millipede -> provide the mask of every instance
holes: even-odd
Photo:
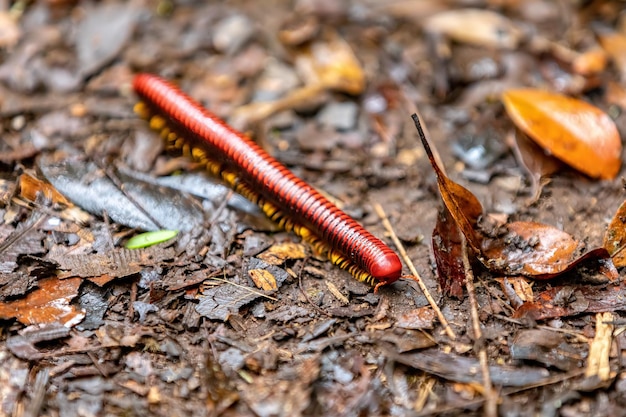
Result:
[[[245,135],[232,128],[168,81],[151,74],[137,74],[133,81],[133,87],[140,99],[134,110],[141,117],[149,121],[150,127],[159,132],[169,148],[178,150],[201,164],[212,174],[220,178],[233,189],[259,206],[267,216],[285,230],[294,233],[313,246],[315,250],[328,257],[332,263],[350,272],[356,279],[376,286],[389,284],[400,278],[403,266],[397,254],[383,242],[364,229],[361,225],[288,169]]]

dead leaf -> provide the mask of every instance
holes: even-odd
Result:
[[[305,246],[299,243],[287,242],[283,242],[271,246],[271,247],[256,257],[272,265],[282,265],[285,261],[290,260],[303,259],[306,257]]]
[[[464,383],[481,384],[482,374],[478,359],[463,356],[435,348],[400,354],[391,350],[390,348],[386,348],[386,356],[395,361],[451,381],[455,381]],[[489,372],[493,383],[497,385],[517,387],[531,386],[546,381],[550,374],[547,369],[536,367],[523,367],[507,365],[489,365]]]
[[[587,367],[585,371],[586,378],[597,377],[601,381],[607,381],[615,376],[615,372],[611,372],[610,359],[611,348],[613,341],[614,322],[615,318],[611,312],[606,312],[596,314],[596,334],[590,346]]]
[[[507,233],[497,238],[488,238],[483,241],[482,252],[491,270],[500,270],[508,275],[523,275],[537,277],[548,275],[552,276],[561,272],[567,267],[579,248],[579,243],[568,234],[552,226],[533,222],[514,222],[506,225]]]
[[[50,184],[41,180],[26,172],[19,176],[20,195],[28,201],[35,202],[37,198],[37,194],[40,193],[53,202],[59,204],[69,207],[73,205]]]
[[[527,278],[519,277],[509,277],[507,278],[496,278],[496,281],[500,283],[504,293],[508,296],[506,286],[510,286],[513,290],[516,297],[523,302],[532,301],[534,300],[533,288],[531,282]]]
[[[78,290],[82,282],[80,278],[61,280],[56,277],[52,277],[38,281],[38,288],[27,294],[25,298],[0,303],[0,318],[7,320],[14,318],[26,325],[54,323],[59,322],[66,326],[71,327],[79,323],[85,316],[84,312],[78,310],[75,306],[70,304],[71,300],[78,294]]]
[[[448,178],[439,165],[421,127],[418,117],[414,113],[413,118],[421,140],[437,177],[440,194],[450,214],[467,240],[468,246],[477,254],[479,259],[490,271],[507,275],[521,275],[541,279],[549,279],[576,267],[586,260],[597,260],[600,272],[610,280],[617,279],[618,275],[605,248],[598,248],[582,254],[579,243],[568,234],[550,225],[532,222],[517,222],[506,224],[504,232],[494,236],[494,232],[485,232],[479,228],[478,219],[482,214],[482,206],[475,196],[468,190]]]
[[[626,35],[615,32],[598,34],[598,40],[605,52],[609,55],[615,66],[620,72],[622,81],[626,81]]]
[[[484,238],[482,246],[482,261],[491,271],[511,275],[521,275],[539,279],[549,279],[577,267],[581,262],[592,259],[601,260],[609,258],[608,251],[602,247],[580,254],[581,244],[567,233],[550,225],[533,222],[514,222],[506,225],[506,233],[496,238]],[[617,279],[617,273],[612,270],[601,272],[610,279]]]
[[[267,291],[277,290],[278,286],[277,287],[276,278],[268,270],[262,269],[248,269],[248,274],[258,288]]]
[[[568,340],[565,334],[550,330],[542,329],[530,329],[520,331],[515,337],[510,345],[511,358],[517,361],[525,360],[540,363],[547,367],[555,367],[563,371],[573,371],[579,369],[583,362],[583,358],[580,354],[579,348]]]
[[[432,246],[434,258],[437,266],[437,275],[439,284],[444,295],[462,299],[465,285],[465,270],[462,258],[462,235],[454,219],[451,215],[448,209],[444,206],[439,212],[436,225],[432,234]]]
[[[436,318],[436,313],[430,306],[426,306],[410,310],[399,317],[396,323],[396,327],[407,329],[432,329]]]
[[[618,311],[626,309],[626,299],[624,295],[626,288],[624,281],[616,284],[607,286],[593,286],[587,285],[578,287],[570,286],[564,286],[552,287],[541,293],[535,295],[535,301],[525,303],[513,314],[513,318],[529,318],[533,320],[542,320],[575,315],[583,313],[594,313]]]
[[[426,19],[423,26],[425,31],[434,34],[441,34],[456,42],[471,44],[489,48],[508,49],[515,49],[522,38],[522,32],[508,19],[501,14],[487,10],[466,8],[441,12]]]
[[[621,164],[621,140],[615,124],[607,114],[589,103],[562,95],[535,89],[513,89],[505,92],[502,99],[508,114],[517,126],[547,151],[574,168],[594,178],[611,179],[618,174]]]
[[[224,284],[205,290],[202,295],[198,297],[199,302],[196,308],[197,313],[212,320],[217,320],[226,321],[233,314],[238,313],[241,307],[264,295],[251,288]]]
[[[597,48],[581,53],[575,57],[572,63],[572,68],[575,73],[585,76],[589,76],[601,73],[606,69],[607,61],[607,54],[601,49]]]
[[[297,70],[307,85],[321,85],[327,88],[354,95],[361,94],[365,87],[365,74],[362,67],[350,45],[335,31],[330,31],[325,34],[324,39],[313,43],[301,51],[296,58],[295,63]]]
[[[615,215],[611,221],[605,233],[603,244],[604,248],[606,248],[613,260],[614,265],[617,267],[621,267],[626,266],[626,202],[624,202],[618,209]]]
[[[436,175],[440,193],[444,203],[455,221],[467,240],[468,244],[476,253],[480,253],[481,239],[477,231],[477,226],[478,218],[482,215],[483,211],[482,206],[476,197],[468,190],[455,182],[450,180],[439,165],[427,139],[423,134],[417,115],[414,114],[412,117],[420,134],[420,138]]]
[[[99,285],[107,282],[112,279],[131,275],[139,272],[146,266],[153,266],[165,260],[174,258],[175,252],[173,248],[166,248],[159,245],[148,248],[132,250],[123,248],[113,250],[100,254],[86,254],[78,255],[54,254],[49,258],[57,263],[59,269],[63,271],[62,278],[76,276],[85,278],[89,277],[100,278],[93,281]]]
[[[300,49],[295,58],[295,66],[305,85],[274,101],[252,103],[238,108],[231,117],[231,124],[242,127],[264,119],[280,111],[294,108],[318,99],[328,90],[333,90],[353,95],[361,94],[365,88],[366,82],[365,73],[352,48],[336,31],[328,31],[323,39],[315,42]]]
[[[531,197],[527,203],[531,204],[535,203],[541,195],[542,189],[549,181],[549,176],[558,171],[562,164],[559,160],[549,155],[537,144],[533,141],[523,132],[516,128],[514,136],[510,141],[516,158],[521,166],[525,168],[529,175],[531,182]]]

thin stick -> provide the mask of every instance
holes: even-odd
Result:
[[[278,299],[265,294],[259,291],[257,291],[249,287],[232,282],[228,280],[215,277],[211,277],[208,281],[213,281],[222,282],[248,291],[253,294],[266,298],[272,301],[278,301]]]
[[[478,310],[478,303],[476,299],[473,274],[467,254],[467,243],[465,237],[461,234],[461,243],[462,257],[465,275],[466,287],[468,294],[473,331],[476,345],[478,348],[478,357],[482,374],[485,403],[484,410],[485,417],[497,417],[498,396],[493,387],[490,375],[486,350],[480,325]]]
[[[443,326],[446,333],[451,340],[456,340],[456,336],[450,325],[426,287],[411,260],[408,256],[406,251],[396,234],[384,210],[381,205],[377,203],[373,203],[373,207],[377,214],[380,218],[384,227],[386,229],[404,261],[413,275],[411,278],[419,285],[420,289],[437,315],[440,322]]]

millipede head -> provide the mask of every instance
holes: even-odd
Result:
[[[398,280],[402,273],[402,264],[397,255],[393,252],[389,251],[382,256],[378,257],[375,263],[370,266],[370,273],[377,281],[386,284],[390,284]]]

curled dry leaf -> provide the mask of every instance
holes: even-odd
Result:
[[[19,176],[20,195],[27,200],[31,202],[36,202],[38,194],[41,194],[52,202],[66,206],[74,206],[50,184],[39,179],[27,172],[26,172]]]
[[[618,209],[614,217],[610,223],[605,234],[603,244],[611,256],[616,267],[621,267],[626,266],[626,202],[624,202]]]
[[[448,209],[444,206],[439,213],[436,224],[432,234],[432,245],[433,253],[437,268],[437,273],[439,285],[444,295],[459,298],[463,298],[465,279],[465,269],[463,264],[462,251],[462,234]]]
[[[517,126],[542,147],[564,162],[591,177],[606,179],[613,179],[620,170],[622,147],[620,137],[615,124],[606,113],[586,102],[558,94],[534,89],[515,89],[506,91],[503,95],[503,102],[509,115]]]
[[[507,233],[497,238],[487,238],[483,240],[482,253],[488,266],[492,270],[499,271],[511,275],[523,275],[538,278],[549,278],[564,271],[574,258],[580,244],[568,234],[552,226],[533,222],[514,222],[506,225]]]
[[[445,11],[434,15],[425,20],[424,31],[434,34],[441,34],[452,40],[462,43],[472,44],[485,47],[505,49],[515,49],[522,38],[522,33],[513,22],[500,14],[486,10],[468,8],[464,9]]]
[[[519,164],[527,170],[531,181],[531,197],[527,203],[531,204],[535,203],[539,198],[544,185],[549,182],[549,176],[558,171],[562,164],[559,160],[549,155],[523,132],[517,128],[509,141]]]
[[[413,114],[412,117],[420,135],[420,138],[436,175],[441,197],[450,214],[466,238],[470,247],[476,252],[480,252],[481,239],[477,231],[477,223],[479,218],[483,212],[482,206],[478,200],[469,190],[449,179],[437,162],[436,158],[431,147],[422,130],[417,115]]]

